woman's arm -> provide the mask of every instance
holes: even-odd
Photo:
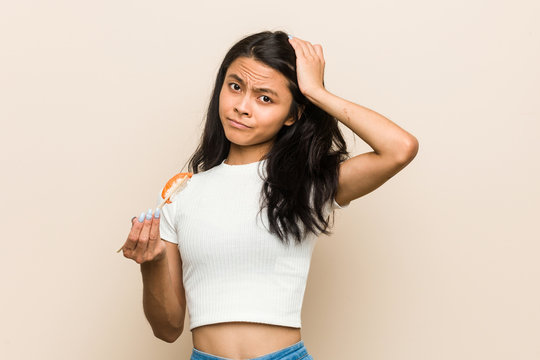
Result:
[[[141,269],[143,281],[143,304],[145,316],[149,322],[156,337],[170,343],[174,342],[181,334],[183,330],[186,305],[184,289],[182,279],[182,266],[180,254],[177,245],[166,241],[166,256],[159,260],[141,263]]]
[[[376,155],[393,158],[397,162],[401,163],[408,162],[415,156],[418,150],[418,142],[415,137],[385,117],[372,110],[339,97],[329,92],[325,88],[321,88],[305,96],[317,106],[336,118],[351,130],[373,148]]]
[[[341,98],[327,91],[324,87],[323,82],[325,62],[321,45],[313,45],[309,42],[293,37],[289,41],[295,50],[297,58],[297,75],[300,90],[311,102],[339,120],[372,147],[374,151],[358,155],[345,161],[340,165],[338,189],[335,198],[337,204],[344,205],[376,189],[402,169],[417,155],[419,145],[416,138],[385,117],[367,108]]]
[[[346,160],[340,165],[338,187],[335,197],[336,202],[341,205],[346,205],[351,201],[367,194],[375,190],[400,171],[413,160],[417,153],[419,145],[416,138],[385,117],[363,106],[350,102],[330,93],[325,89],[320,89],[306,96],[310,101],[336,118],[372,147],[374,151],[361,154]]]

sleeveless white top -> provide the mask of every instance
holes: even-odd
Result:
[[[301,328],[301,310],[313,249],[318,237],[310,232],[299,246],[292,237],[289,245],[284,245],[277,236],[270,233],[266,207],[258,215],[260,196],[263,180],[258,173],[265,177],[266,160],[242,165],[229,165],[224,162],[206,171],[193,174],[186,187],[174,197],[171,204],[166,204],[162,209],[160,217],[160,235],[163,240],[177,244],[182,258],[183,282],[190,321],[190,330],[196,327],[214,323],[235,321],[256,322]],[[328,216],[332,210],[347,207],[350,203],[340,206],[333,199],[325,210]],[[158,205],[162,200],[161,191],[158,198]]]

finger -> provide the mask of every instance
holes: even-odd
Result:
[[[159,230],[160,218],[159,209],[157,209],[152,219],[149,236],[148,245],[148,250],[153,250],[155,247],[158,241],[160,241],[160,234]]]
[[[305,42],[307,50],[308,48],[308,53],[315,58],[318,58],[318,56],[312,44],[308,41]]]
[[[301,46],[301,43],[299,39],[295,37],[294,37],[290,39],[289,40],[295,51],[297,57],[304,56],[304,50]]]
[[[143,228],[142,229],[140,233],[139,238],[136,249],[135,248],[136,253],[136,257],[140,256],[142,259],[142,255],[146,252],[148,245],[149,234],[152,221],[152,209],[149,209],[144,220]]]
[[[305,57],[309,57],[312,55],[307,44],[307,41],[302,40],[298,40],[299,46],[302,48],[302,52]]]
[[[130,251],[135,249],[136,248],[139,237],[139,235],[143,226],[143,223],[142,223],[137,220],[134,220],[138,217],[133,217],[132,220],[132,227],[129,234],[126,242],[123,248],[125,250],[126,250]],[[141,215],[141,217],[144,215],[144,211]]]
[[[322,46],[319,44],[317,44],[313,46],[318,56],[321,60],[323,62],[324,62],[324,58]]]

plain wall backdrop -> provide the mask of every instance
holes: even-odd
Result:
[[[539,1],[499,1],[475,0],[439,1],[198,1],[18,1],[0,5],[1,212],[3,236],[1,255],[2,293],[0,297],[0,359],[188,359],[192,346],[187,315],[184,334],[172,345],[155,338],[143,313],[140,265],[116,252],[128,235],[131,218],[155,206],[156,195],[167,180],[182,168],[198,144],[217,69],[228,49],[243,36],[265,30],[282,30],[324,47],[326,87],[330,92],[384,115],[419,139],[419,151],[412,163],[381,187],[337,212],[332,236],[321,236],[313,254],[302,314],[302,338],[315,359],[419,360],[540,359],[540,281],[538,216],[540,212],[540,48]],[[362,140],[341,124],[352,156],[373,150]]]

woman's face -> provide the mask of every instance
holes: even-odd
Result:
[[[286,118],[292,102],[292,95],[287,85],[287,80],[283,74],[251,58],[239,57],[232,62],[227,71],[220,94],[219,103],[219,113],[222,125],[227,139],[233,143],[241,146],[256,145],[269,148],[275,139],[276,135],[283,125],[292,125],[294,121],[292,117]],[[244,125],[236,124],[232,121],[236,121]]]

